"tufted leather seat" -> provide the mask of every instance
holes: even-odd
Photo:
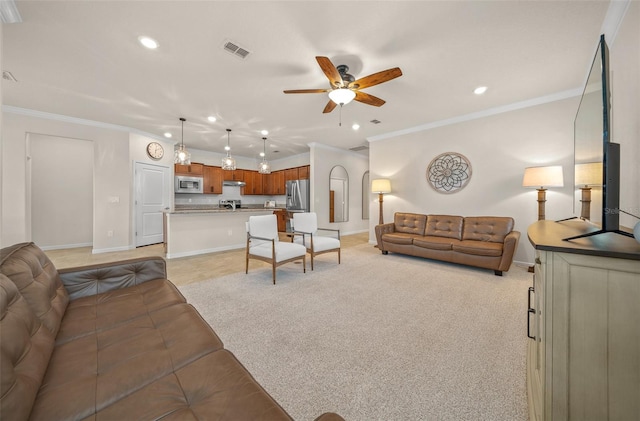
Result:
[[[514,218],[489,216],[465,217],[453,215],[425,215],[413,213],[395,213],[394,222],[376,226],[375,230],[378,246],[383,254],[388,254],[388,251],[490,269],[493,269],[496,275],[500,275],[510,267],[520,236],[519,232],[514,230]]]
[[[216,334],[166,277],[165,262],[163,258],[146,258],[58,271],[42,251],[34,243],[22,243],[0,250],[0,418],[10,420],[115,419],[141,419],[291,420],[290,416],[255,380],[236,358],[226,350]],[[343,420],[338,414],[322,414],[317,420]]]

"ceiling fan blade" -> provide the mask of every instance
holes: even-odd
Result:
[[[284,90],[283,92],[286,94],[291,94],[310,93],[325,93],[329,91],[329,89],[299,89],[297,90]]]
[[[357,101],[370,105],[378,107],[384,105],[386,101],[382,100],[382,99],[366,93],[359,91],[355,91],[356,95],[354,99]]]
[[[329,113],[334,110],[337,104],[331,100],[329,100],[323,111],[323,113]]]
[[[322,70],[326,76],[329,80],[332,87],[341,87],[345,85],[340,74],[328,57],[317,56],[316,59]]]
[[[402,72],[400,68],[396,67],[396,68],[389,69],[379,72],[370,75],[354,81],[350,83],[348,87],[352,89],[361,89],[365,88],[389,81],[400,76],[402,76]]]

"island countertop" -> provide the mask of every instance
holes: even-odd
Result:
[[[166,213],[173,214],[205,213],[219,213],[242,212],[253,212],[260,211],[258,212],[285,210],[285,207],[272,207],[266,208],[260,205],[255,206],[249,205],[244,205],[236,209],[226,208],[222,208],[216,205],[176,205],[173,211],[169,211]]]

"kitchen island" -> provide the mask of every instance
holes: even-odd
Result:
[[[164,213],[164,237],[165,257],[168,259],[242,248],[246,248],[246,223],[251,215],[267,215],[272,214],[279,208],[249,207],[244,207],[236,209],[229,209],[214,207],[194,207],[178,207],[173,211]]]

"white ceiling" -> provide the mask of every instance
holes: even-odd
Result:
[[[346,149],[368,144],[366,138],[573,89],[583,85],[608,7],[609,1],[179,1],[16,1],[23,22],[3,25],[3,69],[11,72],[19,82],[3,81],[3,104],[12,106],[124,126],[159,137],[166,131],[174,133],[173,140],[180,140],[180,117],[186,117],[184,141],[187,147],[224,153],[227,128],[231,128],[232,154],[255,158],[262,148],[260,129],[268,129],[268,158],[275,159],[306,152],[311,141]],[[380,108],[354,102],[344,106],[340,128],[339,107],[329,114],[321,113],[328,100],[325,94],[284,95],[282,90],[330,87],[315,59],[316,55],[328,56],[335,65],[346,64],[356,78],[397,66],[403,70],[403,77],[363,90],[388,102]],[[222,50],[225,41],[231,41],[251,52],[244,60]],[[142,34],[158,40],[158,50],[146,50],[137,41]],[[478,97],[471,92],[480,84],[490,87],[486,94]],[[218,117],[217,123],[207,122],[209,114]],[[362,127],[357,131],[350,129],[354,121]]]

